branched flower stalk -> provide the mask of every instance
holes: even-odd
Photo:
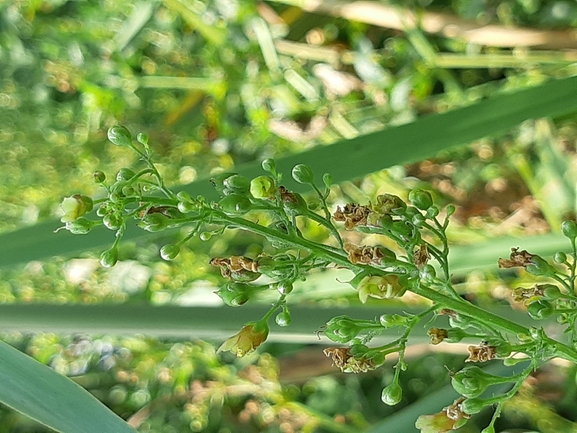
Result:
[[[493,376],[474,366],[451,374],[453,387],[463,396],[437,414],[421,416],[416,425],[424,432],[442,432],[459,428],[474,414],[489,406],[496,406],[493,418],[485,433],[492,431],[505,401],[513,396],[527,377],[543,362],[556,357],[577,363],[577,339],[576,250],[577,224],[573,221],[564,222],[561,230],[571,243],[571,253],[555,253],[554,265],[534,254],[513,249],[509,259],[499,259],[501,268],[521,267],[544,282],[529,288],[517,288],[512,291],[513,299],[526,305],[528,314],[537,321],[555,315],[570,338],[568,345],[552,339],[538,326],[528,328],[485,310],[460,297],[451,282],[446,230],[455,208],[450,204],[443,211],[433,203],[430,193],[422,189],[411,190],[407,202],[389,193],[378,196],[375,203],[362,204],[350,203],[331,212],[329,202],[331,176],[325,173],[320,188],[310,167],[302,164],[295,166],[291,174],[294,180],[312,188],[317,198],[308,202],[299,194],[283,187],[273,159],[262,161],[265,174],[250,180],[237,174],[225,174],[214,177],[211,182],[221,196],[219,202],[209,202],[202,196],[194,198],[183,192],[176,194],[167,188],[153,162],[147,136],[140,133],[134,141],[127,128],[116,126],[109,130],[108,137],[113,144],[129,148],[138,154],[144,166],[139,172],[123,167],[112,182],[107,182],[103,172],[94,173],[94,180],[105,188],[108,196],[98,201],[77,193],[62,202],[64,228],[76,234],[87,234],[94,226],[102,224],[117,234],[112,247],[100,254],[101,265],[112,267],[118,260],[117,248],[130,219],[146,231],[156,232],[175,227],[188,227],[190,232],[181,241],[161,247],[160,255],[165,260],[175,260],[182,245],[194,236],[206,240],[229,229],[245,230],[264,237],[276,252],[253,257],[236,256],[212,258],[210,264],[218,268],[226,282],[217,293],[227,305],[237,307],[265,290],[277,290],[280,296],[263,318],[246,324],[240,332],[226,341],[219,349],[243,356],[261,345],[268,337],[270,320],[274,315],[277,326],[289,326],[291,318],[288,301],[295,281],[304,279],[311,269],[333,266],[350,270],[354,275],[350,283],[363,303],[370,298],[386,300],[399,297],[408,291],[428,299],[431,304],[420,314],[383,315],[373,320],[360,320],[343,316],[334,317],[320,330],[332,341],[340,345],[323,350],[345,372],[365,372],[381,366],[389,354],[399,353],[393,381],[382,390],[383,403],[394,405],[403,399],[398,377],[407,367],[403,356],[412,331],[442,317],[449,327],[428,329],[432,344],[473,339],[479,344],[469,346],[468,362],[480,363],[500,358],[507,366],[526,361],[527,365],[521,373],[503,377]],[[396,245],[394,251],[383,246],[353,245],[343,237],[343,229],[386,237]],[[297,223],[304,218],[320,225],[332,236],[328,242],[322,243],[307,239]],[[372,339],[388,328],[400,328],[400,337],[380,346],[368,346]],[[487,390],[491,385],[511,383],[510,391],[495,396]],[[92,220],[85,217],[95,206],[98,219]],[[257,284],[262,274],[274,282],[268,284]]]

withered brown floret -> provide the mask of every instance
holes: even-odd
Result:
[[[345,222],[345,228],[349,230],[353,229],[357,226],[366,226],[368,217],[372,210],[367,206],[362,206],[357,204],[349,203],[342,208],[337,206],[337,210],[334,212],[333,217],[335,221]]]
[[[345,250],[348,254],[348,258],[351,263],[356,264],[373,264],[380,265],[383,258],[382,252],[378,246],[365,246],[359,247],[355,245],[350,243],[346,243],[344,247]]]
[[[331,358],[334,364],[344,372],[350,372],[355,373],[366,372],[375,369],[376,366],[372,360],[362,358],[358,359],[350,354],[350,349],[348,348],[329,347],[323,350],[323,352],[326,356]]]
[[[455,400],[452,404],[444,409],[448,418],[454,421],[458,421],[464,419],[468,419],[472,416],[462,411],[461,405],[465,399],[464,397],[460,397]]]
[[[278,190],[279,194],[280,192],[281,200],[286,203],[287,202],[295,203],[295,204],[299,202],[297,195],[294,193],[289,191],[286,187],[282,186],[279,186]]]
[[[445,339],[448,337],[448,330],[444,329],[436,328],[432,328],[428,330],[427,334],[429,335],[431,342],[431,344],[436,345],[440,343]]]
[[[524,267],[532,263],[532,259],[534,255],[530,253],[525,250],[519,252],[519,248],[512,248],[511,250],[510,259],[499,258],[498,263],[499,268],[506,268],[504,269],[515,267]]]
[[[427,244],[421,244],[415,251],[413,255],[413,260],[416,266],[420,268],[426,265],[427,264],[431,257],[430,253],[428,252],[428,248]]]
[[[249,258],[242,256],[231,256],[228,258],[212,258],[208,264],[219,267],[221,272],[222,276],[228,279],[239,280],[255,280],[259,275],[259,266],[257,262]]]
[[[530,288],[522,288],[520,287],[513,290],[512,295],[514,302],[522,302],[526,304],[534,298],[537,297],[542,297],[544,294],[542,286],[536,285]]]
[[[488,344],[484,342],[477,346],[468,346],[469,356],[464,362],[486,362],[495,358],[496,356],[496,346],[492,346]]]

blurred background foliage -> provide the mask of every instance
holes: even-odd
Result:
[[[548,47],[505,35],[499,47],[416,28],[401,29],[375,25],[370,19],[348,19],[335,1],[312,13],[310,2],[273,1],[258,3],[229,0],[100,1],[24,0],[0,2],[0,234],[58,217],[60,199],[77,192],[99,196],[91,174],[100,169],[109,176],[138,161],[128,150],[106,144],[106,130],[117,122],[149,135],[159,168],[169,185],[182,185],[246,162],[293,153],[413,120],[419,116],[469,104],[499,92],[507,92],[576,73],[576,38],[567,37]],[[415,356],[403,376],[405,396],[400,407],[390,408],[380,403],[380,390],[391,378],[391,368],[363,376],[342,376],[305,344],[269,343],[262,353],[238,360],[216,356],[213,346],[203,342],[131,337],[37,334],[4,334],[4,340],[77,381],[141,431],[274,432],[363,431],[404,408],[415,407],[426,396],[448,384],[445,366],[457,370],[464,360],[464,354],[437,353]],[[441,204],[455,203],[458,208],[450,236],[455,243],[473,243],[505,235],[545,234],[557,230],[563,218],[575,218],[577,170],[577,118],[573,116],[529,121],[501,136],[487,138],[420,163],[394,167],[333,188],[334,201],[367,201],[386,191],[404,196],[416,186],[430,190]],[[220,305],[214,292],[221,278],[208,264],[209,258],[227,253],[257,255],[264,247],[255,236],[231,233],[207,243],[193,238],[174,263],[161,262],[157,252],[171,237],[121,245],[121,262],[111,270],[100,268],[93,253],[30,263],[0,271],[0,302],[91,303],[143,302],[151,304]],[[576,28],[577,5],[570,1],[544,0],[416,0],[409,2],[373,3],[375,16],[416,10],[421,17],[438,12],[447,25],[479,27],[488,24],[556,33]],[[498,426],[574,432],[575,367],[544,370],[505,412]],[[462,276],[461,291],[487,305],[509,303],[509,285],[522,283],[524,276],[481,270]],[[354,304],[354,294],[319,278],[316,291],[299,287],[295,299],[307,304],[330,306]],[[41,432],[43,428],[4,408],[0,412],[0,432]],[[537,401],[546,402],[537,418],[531,412]],[[395,431],[412,431],[409,425],[396,424]],[[308,236],[324,237],[311,225]],[[473,423],[462,431],[479,431]],[[542,427],[543,419],[557,428]]]

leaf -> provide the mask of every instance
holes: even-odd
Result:
[[[0,341],[0,384],[0,401],[6,405],[57,431],[65,433],[135,433],[136,431],[88,392],[68,378],[57,373],[53,370],[8,345]]]

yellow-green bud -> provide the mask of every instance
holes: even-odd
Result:
[[[101,171],[97,171],[93,173],[93,180],[94,182],[99,184],[104,182],[106,178],[106,175]]]
[[[61,208],[64,213],[60,221],[66,223],[74,221],[85,214],[89,212],[93,209],[93,202],[91,198],[87,196],[79,194],[76,194],[70,197],[64,198],[61,204]]]
[[[160,250],[160,254],[163,259],[168,261],[173,260],[178,256],[180,252],[180,248],[178,245],[172,244],[168,244],[163,246]]]
[[[393,382],[382,390],[381,400],[387,405],[392,406],[398,404],[402,399],[402,389],[397,382]]]
[[[303,164],[299,164],[294,167],[292,171],[292,175],[293,179],[299,183],[304,184],[312,184],[314,181],[314,174],[311,169],[307,165]]]
[[[433,202],[431,194],[427,191],[420,189],[413,189],[409,194],[409,199],[414,206],[421,210],[427,210],[432,206]]]
[[[266,198],[270,198],[274,196],[277,190],[273,179],[268,176],[260,176],[253,179],[250,183],[250,192],[252,196],[259,199]]]
[[[117,263],[118,259],[118,250],[114,247],[103,252],[100,257],[100,262],[103,267],[108,268],[112,267]]]
[[[108,137],[109,141],[118,146],[126,146],[128,147],[132,146],[132,138],[130,133],[126,127],[119,125],[111,127],[108,131]]]
[[[562,231],[563,235],[570,239],[574,239],[577,238],[577,224],[575,221],[569,220],[568,221],[564,221],[562,224]]]

